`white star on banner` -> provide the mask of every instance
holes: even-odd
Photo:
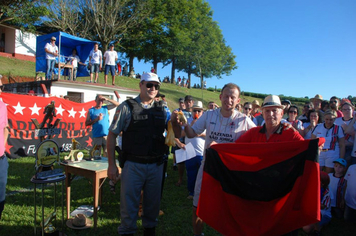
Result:
[[[61,104],[60,103],[59,107],[55,108],[57,109],[57,114],[61,114],[63,117],[63,111],[66,110],[62,108]]]
[[[83,110],[78,113],[80,113],[80,117],[78,118],[82,117],[86,117],[86,112],[84,108],[81,109]]]
[[[22,110],[26,108],[24,106],[23,108],[20,104],[20,102],[18,102],[17,106],[12,106],[16,109],[15,110],[14,114],[21,113],[23,116],[23,111]]]
[[[37,106],[36,102],[33,107],[29,107],[29,108],[32,112],[31,113],[31,117],[34,113],[35,114],[39,115],[39,111],[41,108],[42,107],[37,107]]]
[[[75,114],[78,112],[74,111],[73,106],[71,110],[68,110],[69,114],[69,117],[73,116],[71,117],[75,118]]]

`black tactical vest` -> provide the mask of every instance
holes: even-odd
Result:
[[[154,102],[154,105],[149,109],[143,109],[141,105],[137,103],[137,101],[133,99],[130,99],[126,101],[131,111],[131,120],[129,125],[127,129],[123,134],[122,144],[123,150],[126,155],[145,156],[149,156],[154,157],[163,156],[166,150],[165,139],[163,135],[165,128],[165,123],[164,108],[161,102]]]

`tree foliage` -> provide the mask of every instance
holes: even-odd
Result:
[[[0,23],[6,23],[20,27],[30,31],[34,30],[36,25],[40,22],[40,18],[49,14],[49,12],[45,5],[46,3],[50,4],[52,0],[0,0]]]

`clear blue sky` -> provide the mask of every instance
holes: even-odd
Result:
[[[228,45],[232,48],[235,55],[238,68],[232,72],[232,76],[223,76],[223,79],[207,78],[207,87],[216,87],[221,88],[225,83],[233,82],[239,85],[243,91],[300,97],[313,97],[317,94],[321,94],[325,100],[334,95],[343,98],[349,95],[356,96],[356,0],[315,0],[311,1],[303,0],[207,0],[213,11],[213,20],[217,21]],[[150,70],[152,65],[135,62],[134,66],[136,73]],[[162,69],[162,64],[158,64],[158,75],[162,78],[170,75],[171,65]],[[176,79],[179,75],[187,77],[187,74],[176,72]],[[199,79],[193,76],[192,83],[198,83]]]

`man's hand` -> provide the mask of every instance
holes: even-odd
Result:
[[[98,121],[103,119],[103,113],[100,113],[98,117]]]
[[[121,175],[119,173],[118,169],[116,165],[111,165],[109,164],[107,172],[108,178],[116,183],[116,181],[121,179]]]

